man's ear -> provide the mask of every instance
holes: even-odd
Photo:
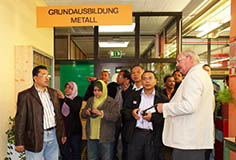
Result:
[[[33,78],[33,81],[35,81],[36,77],[35,75]]]
[[[193,57],[191,56],[187,56],[189,57],[191,61],[193,61]]]

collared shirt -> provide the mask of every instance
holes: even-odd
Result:
[[[51,128],[56,126],[55,116],[54,107],[49,94],[48,91],[47,87],[44,93],[43,91],[42,91],[35,86],[36,89],[40,98],[41,102],[43,106],[43,114],[44,112],[43,117],[44,122],[43,124],[44,129],[46,129]]]
[[[136,84],[133,85],[133,90],[136,91],[137,91],[143,88],[142,84],[139,88],[136,86]]]
[[[141,119],[137,120],[136,127],[144,129],[149,129],[153,130],[153,127],[152,122],[149,122],[144,119],[143,119],[141,114],[142,110],[144,110],[150,107],[154,104],[155,90],[153,91],[151,95],[147,96],[144,92],[144,90],[142,90],[141,95],[141,101],[139,107],[140,111],[139,109],[138,115],[141,117],[139,118]],[[151,109],[146,112],[148,112],[152,113],[155,112],[155,109]]]

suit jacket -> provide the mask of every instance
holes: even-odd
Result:
[[[24,146],[26,150],[33,152],[39,152],[42,150],[43,144],[43,135],[44,131],[43,124],[43,107],[39,96],[34,86],[32,86],[32,87],[23,91],[18,94],[17,108],[15,128],[15,138],[16,146],[22,145]],[[60,105],[57,93],[54,89],[48,87],[48,91],[52,101],[54,108],[56,124],[56,133],[57,139],[59,144],[61,144],[61,138],[65,136],[64,122],[63,121],[60,111]]]
[[[128,97],[125,102],[124,107],[123,111],[122,109],[122,114],[124,118],[125,124],[124,131],[126,135],[125,139],[126,141],[126,142],[130,143],[132,139],[136,126],[137,121],[132,115],[132,113],[133,109],[138,108],[141,101],[141,93],[143,89],[142,89],[138,91],[133,91]],[[152,116],[151,121],[153,125],[153,130],[154,134],[153,139],[156,143],[157,144],[158,142],[161,146],[162,142],[161,138],[162,136],[162,132],[164,120],[162,114],[155,112],[156,113],[152,113]],[[168,98],[160,92],[161,91],[156,89],[155,91],[154,104],[166,102],[168,102]]]
[[[190,69],[176,92],[174,96],[169,103],[163,104],[163,114],[165,118],[165,123],[163,133],[163,143],[168,146],[175,148],[182,149],[212,149],[214,142],[214,124],[213,120],[214,102],[213,85],[209,75],[203,70],[201,65],[195,65]]]

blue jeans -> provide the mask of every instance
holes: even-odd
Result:
[[[78,134],[75,135],[73,135],[69,137],[67,137],[67,140],[65,144],[63,144],[61,150],[62,160],[70,160],[72,156],[72,160],[80,160],[81,158],[81,149],[82,139],[82,135]]]
[[[58,160],[59,156],[59,147],[57,141],[56,134],[56,130],[55,128],[49,131],[44,131],[44,141],[42,150],[39,152],[31,152],[26,150],[25,152],[26,156],[26,160]]]
[[[88,160],[113,160],[114,142],[107,142],[99,143],[99,140],[93,140],[89,139],[88,141],[87,139],[87,152]]]

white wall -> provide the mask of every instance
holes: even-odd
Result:
[[[0,9],[0,23],[1,21],[0,30],[0,40],[1,44],[0,49],[0,109],[1,124],[0,122],[0,159],[4,159],[6,155],[7,151],[7,138],[5,132],[8,128],[8,117],[15,115],[16,108],[15,87],[15,55],[14,47],[17,45],[31,45],[44,52],[52,56],[53,56],[53,28],[36,28],[36,6],[44,6],[47,4],[42,0],[1,0]]]

